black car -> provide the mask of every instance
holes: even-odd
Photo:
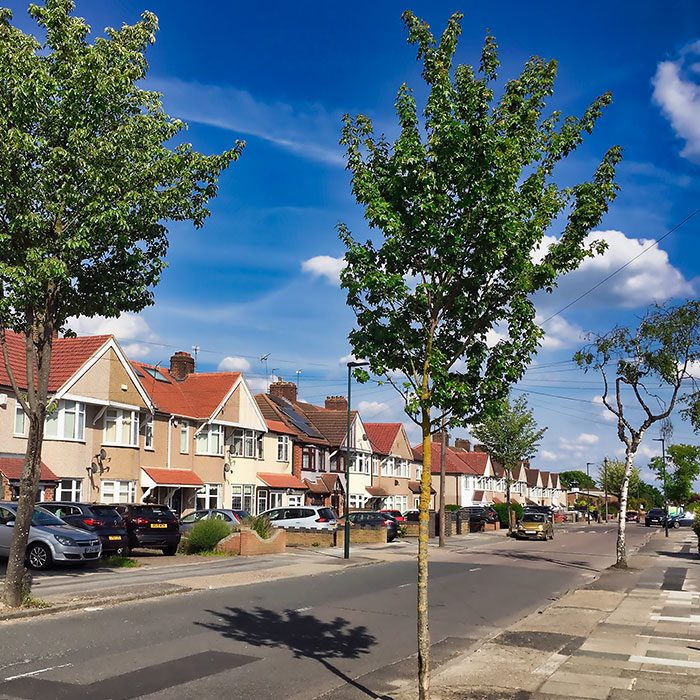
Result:
[[[174,555],[177,550],[181,536],[178,518],[167,506],[156,504],[118,504],[114,506],[125,522],[128,535],[129,548],[161,549],[164,555]]]
[[[665,525],[665,509],[661,508],[652,508],[646,513],[645,518],[645,526],[649,528],[652,524],[659,525]]]
[[[386,513],[377,511],[355,511],[347,515],[351,525],[375,527],[377,526],[386,527],[387,535],[387,542],[391,542],[398,536],[399,528],[398,522],[391,516]]]
[[[63,502],[41,502],[39,505],[70,525],[95,534],[101,541],[103,555],[110,555],[127,556],[129,552],[128,538],[125,524],[120,515],[113,506],[93,503]]]
[[[477,529],[487,523],[496,521],[491,519],[492,517],[485,507],[481,506],[468,506],[459,509],[456,513],[463,522],[468,519],[469,521],[471,530]]]

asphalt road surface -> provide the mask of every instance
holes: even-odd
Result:
[[[4,624],[0,625],[0,698],[124,700],[145,697],[164,699],[244,698],[248,700],[332,698],[391,698],[397,681],[415,676],[415,561],[407,559],[325,574],[183,595]],[[613,561],[615,530],[611,525],[559,531],[551,542],[518,542],[492,537],[487,545],[466,549],[457,543],[431,555],[430,610],[434,661],[435,665],[468,648],[594,576]],[[630,546],[638,545],[649,531],[633,525],[629,530]]]

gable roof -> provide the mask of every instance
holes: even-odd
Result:
[[[55,338],[53,342],[49,381],[49,391],[54,392],[60,388],[103,346],[114,337],[110,335],[98,335],[73,338]],[[27,384],[25,353],[25,340],[23,335],[7,330],[6,336],[10,365],[16,381],[20,389],[27,389]],[[2,361],[0,364],[0,385],[10,387],[10,381]]]
[[[173,378],[168,369],[133,360],[131,364],[136,371],[142,384],[158,411],[188,418],[201,419],[209,419],[242,376],[239,372],[192,373],[182,381],[178,381]],[[164,379],[160,382],[145,370],[156,371]]]
[[[370,441],[375,452],[384,455],[389,455],[398,434],[402,427],[402,423],[364,423],[365,431]]]
[[[304,414],[309,421],[326,439],[332,447],[338,447],[342,445],[347,433],[347,412],[342,410],[327,409],[303,402],[297,402],[292,405]],[[353,410],[351,413],[351,425],[355,422],[358,412]]]
[[[539,474],[540,474],[539,470],[529,468],[525,468],[527,483],[529,487],[537,487],[539,479]]]
[[[296,436],[297,435],[296,431],[295,431],[290,428],[283,422],[278,420],[274,420],[266,419],[266,425],[269,432],[280,433],[280,434]]]
[[[463,453],[452,448],[448,447],[445,452],[445,468],[446,474],[456,474],[479,475],[483,473],[478,470],[477,466],[483,461],[484,469],[489,455],[482,453]],[[440,443],[431,442],[431,474],[440,474],[440,463],[441,447]],[[423,456],[423,445],[413,447],[414,457],[422,462]],[[482,458],[472,459],[462,459],[461,454],[468,455],[482,455]]]

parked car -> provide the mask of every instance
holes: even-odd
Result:
[[[260,515],[269,519],[273,526],[282,528],[289,527],[307,528],[321,530],[335,530],[337,527],[337,517],[334,511],[330,507],[310,506],[302,506],[300,507],[284,507],[271,509],[260,514]]]
[[[130,549],[138,548],[159,549],[166,555],[175,555],[181,536],[178,519],[175,515],[167,506],[155,504],[138,504],[122,503],[114,506],[123,519],[128,533],[128,543]]]
[[[651,508],[647,513],[645,517],[645,526],[649,528],[652,524],[659,525],[665,525],[665,510],[662,508]]]
[[[387,535],[387,542],[391,542],[398,536],[399,528],[399,524],[392,516],[385,512],[379,511],[354,511],[347,516],[351,526],[377,526],[386,527]],[[344,518],[341,523],[344,525]]]
[[[553,508],[549,506],[535,505],[528,505],[523,508],[523,513],[540,513],[545,514],[550,521],[553,521]]]
[[[470,529],[478,528],[491,521],[490,516],[485,507],[481,506],[470,506],[461,508],[454,513],[458,514],[463,521],[468,518],[470,525]]]
[[[500,522],[499,516],[497,512],[493,507],[489,506],[484,507],[487,518],[486,522],[491,524]]]
[[[669,517],[669,527],[677,528],[684,527],[692,527],[694,520],[694,513],[690,512],[685,512]]]
[[[387,509],[382,509],[378,512],[381,512],[392,516],[396,521],[400,523],[405,521],[405,517],[403,515],[399,510]]]
[[[626,511],[625,518],[626,522],[637,522],[637,524],[640,520],[640,516],[638,511],[630,510],[631,511]]]
[[[412,509],[406,511],[403,515],[405,521],[410,522],[418,522],[419,518],[419,509]]]
[[[530,511],[532,512],[524,512],[522,518],[519,522],[515,532],[516,538],[521,539],[540,539],[542,540],[553,539],[554,535],[553,523],[545,513]]]
[[[220,509],[204,509],[195,511],[179,519],[180,529],[182,533],[187,533],[193,528],[195,524],[201,520],[208,519],[221,519],[231,526],[241,523],[244,519],[251,516],[247,511],[240,510]]]
[[[119,556],[127,556],[129,552],[128,536],[123,519],[113,506],[93,503],[59,502],[43,502],[39,505],[71,526],[93,533],[100,538],[102,545],[102,554],[115,554]]]
[[[48,511],[36,506],[31,523],[26,554],[27,565],[34,570],[44,570],[54,562],[80,563],[99,559],[101,552],[100,539],[92,534],[67,524]],[[17,508],[17,502],[0,502],[0,557],[8,558]]]

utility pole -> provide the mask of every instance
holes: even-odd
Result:
[[[608,459],[609,458],[605,457],[603,463],[603,479],[605,503],[605,521],[607,525],[608,519],[608,488],[607,473]]]
[[[443,417],[441,425],[441,439],[440,462],[440,481],[439,504],[439,547],[445,547],[445,482],[446,476],[445,472],[446,450],[446,427],[445,418]]]
[[[587,522],[589,525],[591,521],[590,512],[590,479],[589,466],[596,464],[588,462],[586,464],[586,473],[588,478],[587,483]]]

